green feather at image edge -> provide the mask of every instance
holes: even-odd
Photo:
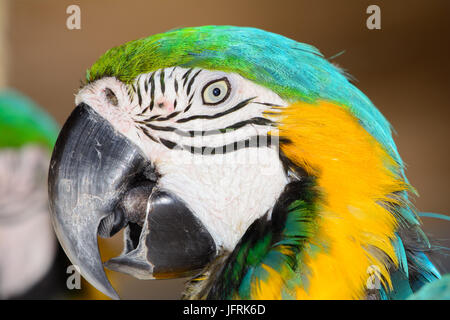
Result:
[[[30,144],[40,145],[51,150],[56,140],[59,130],[57,123],[45,112],[41,108],[28,98],[16,91],[11,89],[0,90],[0,148],[18,148]]]

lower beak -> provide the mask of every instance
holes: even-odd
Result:
[[[64,249],[74,265],[78,266],[83,276],[100,291],[113,298],[118,298],[117,294],[106,277],[100,257],[97,241],[97,237],[99,226],[102,220],[113,212],[119,199],[135,176],[142,172],[146,162],[140,149],[115,130],[107,121],[86,105],[82,104],[75,109],[64,126],[57,140],[52,156],[49,172],[49,197],[52,221],[58,238]],[[121,228],[120,217],[115,224],[110,224],[115,230],[109,230],[110,235]]]

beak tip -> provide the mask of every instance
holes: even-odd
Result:
[[[112,291],[107,292],[109,293],[104,293],[113,300],[120,300],[120,299],[119,295],[114,291],[116,290],[112,290]]]
[[[112,286],[110,282],[108,281],[106,277],[105,281],[100,281],[102,282],[96,281],[88,281],[93,284],[95,288],[101,292],[105,295],[114,300],[120,300],[120,297]]]

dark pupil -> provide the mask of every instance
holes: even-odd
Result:
[[[221,90],[218,88],[214,88],[212,94],[213,92],[213,95],[217,97],[218,96],[221,94]]]

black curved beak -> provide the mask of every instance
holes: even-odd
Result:
[[[108,268],[145,279],[158,278],[171,278],[187,275],[201,268],[212,259],[216,251],[215,244],[210,234],[184,202],[175,195],[158,187],[153,167],[139,147],[113,128],[111,124],[86,104],[80,104],[72,113],[63,127],[53,151],[49,172],[49,197],[51,216],[58,239],[72,263],[78,266],[82,275],[99,290],[113,299],[119,298],[106,276],[98,249],[97,236],[109,237],[125,227],[125,247],[121,256],[110,260],[105,264]]]

